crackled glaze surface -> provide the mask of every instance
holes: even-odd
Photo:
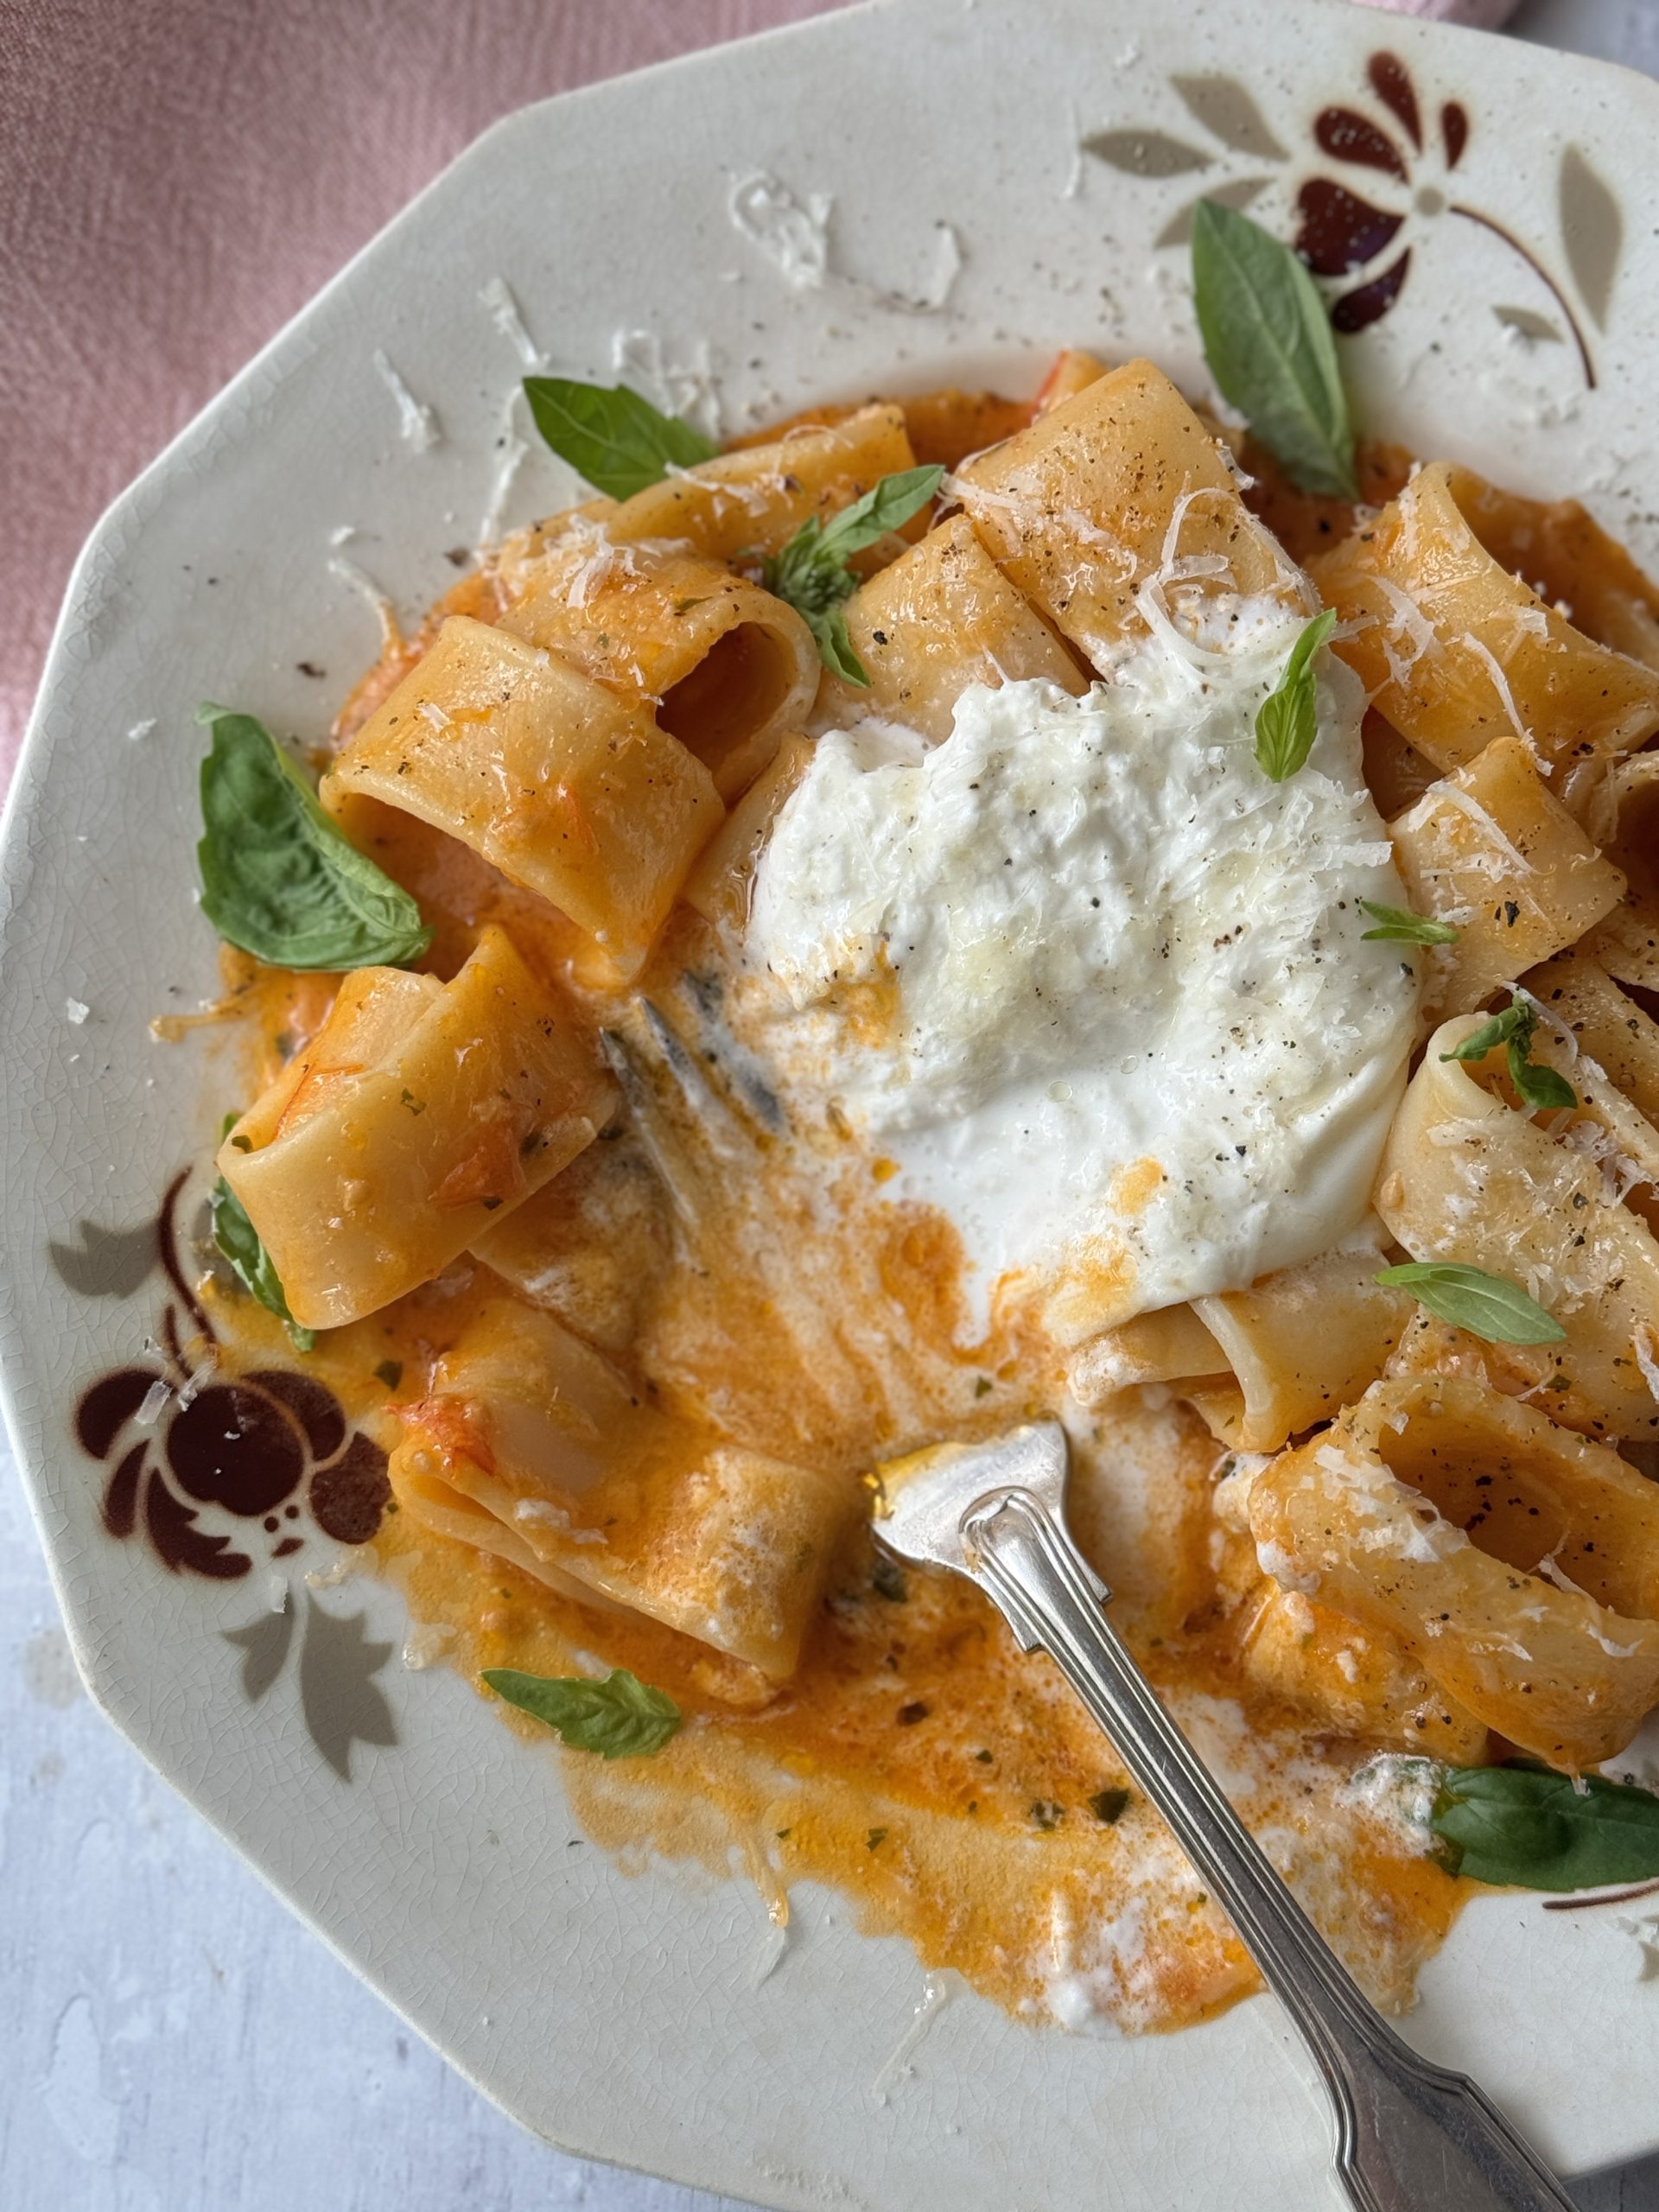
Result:
[[[214,951],[188,900],[197,697],[236,696],[302,738],[318,734],[311,664],[346,668],[374,649],[364,579],[410,608],[435,595],[455,537],[546,509],[570,490],[503,405],[525,365],[653,382],[669,404],[718,407],[729,431],[800,400],[947,376],[1023,388],[1058,344],[1146,349],[1201,386],[1178,226],[1197,188],[1227,190],[1287,236],[1332,202],[1306,188],[1333,181],[1366,204],[1331,249],[1357,292],[1399,266],[1392,216],[1424,226],[1421,248],[1348,355],[1370,424],[1423,450],[1442,442],[1522,489],[1577,491],[1651,560],[1654,244],[1618,201],[1645,177],[1659,97],[1633,81],[1323,5],[1282,10],[1242,53],[1235,6],[1196,5],[1165,35],[1134,8],[910,0],[613,86],[500,125],[256,364],[105,521],[80,569],[17,791],[5,856],[6,1187],[29,1198],[9,1226],[0,1300],[10,1411],[74,1644],[99,1701],[166,1774],[461,2067],[556,2140],[780,2204],[1048,2205],[1098,2194],[1103,2137],[1122,2196],[1204,2202],[1223,2171],[1236,2205],[1323,2201],[1324,2124],[1263,2004],[1173,2042],[1113,2045],[1033,2033],[963,1996],[930,2024],[925,2094],[871,2099],[921,1991],[904,1947],[857,1937],[833,1901],[806,1892],[784,1960],[755,1987],[765,1917],[753,1889],[621,1870],[572,1840],[555,1763],[478,1724],[474,1700],[447,1671],[365,1666],[385,1703],[333,1760],[306,1707],[312,1640],[391,1654],[404,1634],[396,1593],[365,1583],[310,1588],[295,1566],[279,1614],[264,1577],[168,1573],[165,1554],[104,1524],[108,1465],[73,1443],[74,1408],[100,1375],[142,1363],[156,1295],[134,1239],[177,1170],[208,1151],[208,1091],[235,1080],[211,1029],[172,1049],[150,1044],[146,1019],[212,992]],[[1474,2068],[1564,2163],[1592,2164],[1645,2143],[1659,2014],[1607,1974],[1592,1933],[1497,1899],[1470,1914],[1432,1973],[1411,2032],[1437,2055]],[[377,344],[447,427],[443,444],[417,452],[372,360]],[[928,204],[909,217],[907,115],[954,118],[930,149]],[[173,1502],[238,1519],[220,1471]],[[1186,154],[1115,160],[1122,136]],[[329,1460],[300,1421],[309,1489]],[[601,167],[623,197],[601,208],[584,188]],[[1452,188],[1485,223],[1421,203]],[[620,254],[618,204],[642,210]]]

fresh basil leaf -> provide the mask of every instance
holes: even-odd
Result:
[[[1492,1016],[1450,1052],[1439,1055],[1442,1062],[1455,1060],[1466,1062],[1481,1059],[1498,1045],[1519,1041],[1523,1052],[1529,1047],[1535,1018],[1530,1007],[1525,1001],[1513,1000],[1510,1007]]]
[[[308,1353],[315,1348],[315,1332],[295,1323],[278,1274],[244,1206],[222,1176],[216,1182],[210,1197],[210,1215],[215,1245],[246,1290],[261,1305],[288,1324],[289,1336],[298,1351]],[[224,1128],[226,1133],[236,1117],[228,1116]]]
[[[889,474],[825,525],[817,515],[809,518],[776,556],[767,556],[761,565],[766,588],[796,608],[813,632],[823,666],[844,681],[868,689],[869,680],[852,645],[842,606],[861,581],[847,564],[851,556],[874,544],[909,519],[935,497],[944,470],[931,466]]]
[[[1306,625],[1293,647],[1279,682],[1261,707],[1255,718],[1256,760],[1265,773],[1274,782],[1285,781],[1305,765],[1317,735],[1317,686],[1312,665],[1313,656],[1333,630],[1337,618],[1334,610],[1326,609]]]
[[[1362,933],[1362,941],[1387,940],[1441,945],[1457,941],[1459,932],[1452,925],[1380,903],[1361,899],[1358,903],[1364,912],[1372,917],[1379,925]]]
[[[1554,1111],[1573,1108],[1579,1103],[1578,1094],[1563,1076],[1546,1065],[1531,1062],[1511,1043],[1507,1056],[1510,1078],[1523,1104],[1532,1111]]]
[[[931,465],[890,474],[823,525],[817,544],[817,558],[839,564],[902,526],[936,497],[944,473],[942,466]]]
[[[767,589],[795,607],[810,623],[816,614],[826,613],[852,594],[859,580],[844,562],[822,556],[823,531],[818,517],[814,516],[791,538],[778,555],[765,556],[761,563],[762,579]]]
[[[344,970],[372,964],[405,965],[423,954],[432,938],[411,896],[353,846],[321,807],[302,773],[256,718],[205,704],[196,718],[212,728],[212,745],[200,766],[200,790],[205,834],[198,846],[202,912],[224,939],[269,964],[297,969]]]
[[[1408,1262],[1380,1270],[1372,1279],[1381,1286],[1408,1289],[1430,1313],[1488,1342],[1529,1344],[1561,1341],[1567,1334],[1560,1323],[1516,1284],[1471,1266],[1448,1262]]]
[[[534,421],[548,445],[599,493],[621,501],[664,480],[671,467],[690,467],[717,456],[719,447],[683,421],[664,415],[626,385],[609,388],[563,378],[524,378],[524,387]]]
[[[580,1677],[544,1677],[513,1669],[486,1669],[481,1679],[504,1700],[554,1728],[568,1745],[611,1758],[654,1755],[682,1726],[681,1710],[664,1692],[645,1684],[626,1669],[615,1669],[604,1680]]]
[[[830,672],[858,688],[868,688],[870,680],[852,644],[844,612],[839,606],[824,613],[805,617],[818,645],[821,661]]]
[[[1192,260],[1195,306],[1207,363],[1223,396],[1243,413],[1254,432],[1303,491],[1354,500],[1358,497],[1352,429],[1330,319],[1323,299],[1300,257],[1249,218],[1211,200],[1198,200],[1192,226]]]
[[[1528,1762],[1496,1767],[1446,1770],[1436,1798],[1430,1825],[1449,1850],[1452,1871],[1493,1885],[1565,1891],[1637,1882],[1659,1876],[1659,1795],[1592,1775],[1574,1778]]]
[[[1473,1061],[1483,1058],[1500,1043],[1504,1045],[1510,1079],[1523,1104],[1530,1110],[1561,1110],[1580,1103],[1576,1091],[1557,1071],[1529,1059],[1536,1016],[1531,1002],[1514,995],[1510,1007],[1492,1017],[1449,1053],[1440,1054],[1440,1060]]]

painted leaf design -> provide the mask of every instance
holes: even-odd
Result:
[[[1499,304],[1492,308],[1495,318],[1504,327],[1531,340],[1565,343],[1565,334],[1550,318],[1528,308]]]
[[[1082,139],[1082,149],[1122,172],[1155,180],[1204,169],[1211,165],[1211,156],[1201,149],[1166,133],[1130,129],[1102,131]]]
[[[47,1249],[54,1268],[67,1287],[82,1296],[119,1297],[136,1292],[158,1262],[159,1252],[155,1224],[147,1222],[131,1230],[108,1230],[84,1218],[77,1224],[79,1243],[73,1245],[50,1240]]]
[[[231,1549],[228,1536],[205,1532],[197,1526],[197,1514],[175,1498],[158,1475],[151,1471],[144,1486],[144,1522],[149,1539],[162,1563],[172,1573],[188,1571],[214,1580],[238,1580],[250,1572],[251,1563],[246,1555]]]
[[[267,1612],[244,1628],[224,1632],[225,1640],[244,1651],[240,1683],[245,1696],[250,1702],[257,1702],[276,1681],[288,1656],[294,1625],[294,1614],[285,1604],[281,1612]]]
[[[1624,220],[1617,199],[1577,147],[1569,146],[1562,155],[1559,180],[1559,209],[1566,258],[1578,289],[1598,327],[1605,328],[1609,302],[1623,243]]]
[[[1449,102],[1443,105],[1440,112],[1440,130],[1448,168],[1456,168],[1466,145],[1470,129],[1467,111],[1460,103]]]
[[[1201,196],[1237,211],[1249,207],[1266,188],[1270,180],[1260,177],[1231,181],[1185,202],[1168,220],[1154,238],[1154,247],[1181,245],[1190,242],[1194,215]]]
[[[391,1656],[392,1643],[371,1641],[364,1633],[366,1612],[341,1618],[330,1614],[308,1595],[305,1630],[300,1663],[301,1700],[307,1728],[321,1755],[343,1780],[351,1781],[351,1753],[356,1743],[392,1747],[399,1738],[387,1697],[372,1679]]]
[[[1236,150],[1264,160],[1287,160],[1287,150],[1275,137],[1249,91],[1236,78],[1223,74],[1174,75],[1173,86],[1192,116],[1222,143]]]

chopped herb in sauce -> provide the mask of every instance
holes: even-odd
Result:
[[[606,1759],[655,1755],[683,1725],[680,1708],[664,1692],[643,1683],[628,1670],[618,1669],[601,1680],[585,1677],[543,1677],[514,1669],[486,1669],[480,1677],[501,1698],[555,1729],[569,1747],[596,1753]]]
[[[1103,1789],[1086,1800],[1090,1808],[1103,1824],[1110,1826],[1117,1823],[1131,1801],[1131,1792],[1126,1787],[1114,1786]]]

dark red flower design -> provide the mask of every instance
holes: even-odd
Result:
[[[1406,63],[1395,53],[1377,49],[1367,57],[1364,89],[1355,104],[1326,104],[1312,118],[1311,137],[1332,171],[1306,175],[1297,194],[1297,249],[1314,275],[1333,282],[1332,324],[1344,334],[1359,332],[1387,314],[1399,296],[1430,226],[1448,216],[1475,224],[1524,262],[1559,308],[1560,321],[1529,304],[1491,302],[1491,313],[1506,331],[1527,344],[1574,341],[1587,388],[1597,382],[1583,322],[1545,263],[1508,225],[1462,199],[1463,167],[1473,133],[1469,107],[1459,98],[1425,102]],[[1292,159],[1243,79],[1228,73],[1173,73],[1168,83],[1199,130],[1192,138],[1141,122],[1092,131],[1079,141],[1079,151],[1128,176],[1154,181],[1190,176],[1198,187],[1167,212],[1153,244],[1171,249],[1189,244],[1197,207],[1206,200],[1242,212],[1274,184],[1273,166]],[[1589,321],[1605,329],[1627,224],[1618,196],[1577,145],[1560,149],[1556,179],[1561,264]]]
[[[1476,223],[1517,251],[1554,296],[1577,344],[1587,385],[1595,385],[1593,365],[1580,326],[1560,289],[1534,254],[1504,225],[1455,197],[1455,176],[1471,137],[1469,110],[1459,100],[1445,100],[1434,113],[1433,134],[1425,130],[1424,108],[1407,64],[1389,51],[1376,51],[1367,60],[1367,83],[1381,115],[1340,105],[1327,105],[1313,118],[1313,137],[1324,156],[1348,169],[1371,172],[1389,204],[1378,204],[1356,188],[1358,180],[1322,175],[1310,177],[1298,191],[1296,248],[1314,274],[1326,278],[1359,277],[1332,302],[1332,321],[1338,331],[1352,334],[1380,319],[1397,301],[1408,274],[1414,249],[1410,232],[1446,213]]]
[[[108,1372],[83,1392],[75,1415],[76,1439],[92,1459],[115,1462],[104,1492],[103,1517],[109,1534],[124,1540],[141,1528],[168,1569],[225,1581],[251,1572],[257,1522],[273,1562],[301,1550],[306,1539],[297,1529],[302,1495],[316,1527],[342,1543],[364,1543],[375,1534],[391,1496],[385,1452],[366,1433],[353,1430],[334,1395],[314,1376],[279,1368],[220,1376],[218,1334],[180,1268],[174,1216],[186,1178],[182,1173],[168,1187],[156,1226],[156,1248],[176,1298],[165,1305],[155,1359]],[[194,1332],[188,1357],[181,1337],[181,1312]]]
[[[1371,92],[1393,119],[1389,127],[1350,106],[1327,106],[1315,118],[1313,135],[1322,153],[1347,166],[1372,171],[1413,191],[1408,206],[1398,208],[1377,206],[1338,179],[1316,175],[1301,187],[1296,247],[1314,273],[1332,278],[1367,270],[1361,282],[1338,296],[1332,307],[1332,321],[1339,331],[1353,333],[1381,318],[1398,297],[1409,270],[1413,247],[1406,243],[1382,269],[1373,267],[1395,245],[1410,214],[1434,217],[1449,205],[1443,183],[1422,179],[1426,164],[1448,181],[1469,141],[1469,118],[1461,103],[1447,102],[1439,110],[1437,159],[1427,160],[1418,95],[1407,67],[1395,54],[1379,51],[1370,57],[1367,75]]]

